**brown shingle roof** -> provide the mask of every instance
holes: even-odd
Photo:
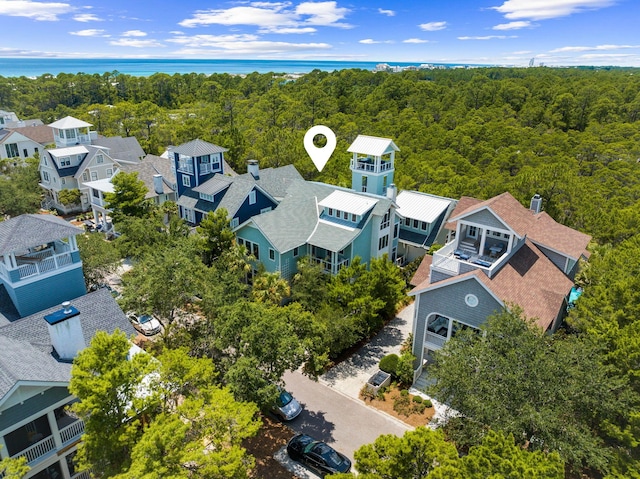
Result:
[[[590,236],[558,223],[545,212],[536,213],[525,207],[507,191],[493,198],[483,201],[467,197],[462,197],[446,225],[447,229],[455,229],[457,220],[476,211],[487,208],[493,212],[522,238],[526,236],[534,242],[577,260],[582,256],[588,257],[589,253],[586,249],[591,238]]]
[[[531,241],[527,240],[514,256],[491,278],[479,270],[474,270],[430,285],[428,276],[411,293],[427,290],[432,287],[441,287],[449,282],[458,281],[465,277],[474,277],[488,288],[497,297],[506,304],[514,304],[521,307],[525,316],[536,320],[536,324],[545,330],[553,323],[560,311],[564,306],[564,301],[574,283],[556,267]]]
[[[433,256],[427,253],[423,258],[419,266],[414,275],[410,281],[410,285],[417,286],[429,279],[430,271],[431,263],[432,265]]]
[[[16,132],[21,134],[30,139],[45,146],[51,144],[55,142],[53,133],[53,129],[47,125],[37,125],[35,126],[28,126],[12,128],[10,129]]]

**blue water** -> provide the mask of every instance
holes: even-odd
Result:
[[[115,71],[134,76],[147,76],[160,72],[170,74],[199,73],[210,74],[215,73],[246,74],[254,72],[263,73],[273,72],[278,73],[307,73],[315,69],[330,71],[355,68],[371,70],[379,63],[387,63],[394,66],[418,66],[419,62],[410,63],[389,61],[371,62],[341,61],[272,60],[207,60],[185,59],[80,59],[36,58],[0,58],[0,77],[35,77],[47,74],[72,73],[101,74]]]

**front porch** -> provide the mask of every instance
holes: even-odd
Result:
[[[13,283],[61,269],[80,261],[75,237],[69,237],[67,242],[60,240],[54,241],[47,244],[28,248],[26,250],[16,251],[0,256],[0,277],[9,283]]]
[[[338,252],[331,251],[320,247],[312,246],[311,251],[310,260],[312,263],[321,265],[325,273],[336,275],[342,267],[349,266],[350,262],[344,251]]]

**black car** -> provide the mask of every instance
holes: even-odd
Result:
[[[287,446],[287,451],[291,459],[302,463],[318,472],[323,476],[326,474],[343,473],[349,472],[351,468],[351,461],[345,456],[339,453],[324,442],[318,441],[307,435],[303,434],[298,434],[291,439]]]

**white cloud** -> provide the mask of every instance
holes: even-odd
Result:
[[[520,51],[516,51],[512,52],[514,56],[515,55],[528,55],[534,52],[530,51],[531,50],[522,50]]]
[[[72,35],[87,37],[108,37],[111,35],[105,34],[105,30],[99,29],[84,29],[86,30],[82,30],[73,32],[68,32]]]
[[[122,34],[123,37],[142,37],[147,36],[147,33],[140,30],[130,30],[123,33]]]
[[[332,48],[328,43],[300,43],[278,42],[264,41],[242,42],[235,42],[220,42],[212,45],[207,49],[195,47],[186,47],[173,53],[180,55],[210,56],[215,55],[275,55],[284,54],[292,52],[305,52],[317,50],[324,50]]]
[[[621,59],[633,57],[637,57],[637,54],[586,54],[578,57],[578,58],[587,59]]]
[[[511,22],[497,25],[493,27],[493,30],[513,30],[531,27],[532,25],[530,21],[513,21]]]
[[[280,33],[308,33],[312,32],[311,28],[318,26],[327,26],[345,28],[351,28],[351,25],[339,22],[350,12],[347,8],[338,7],[336,1],[327,1],[323,2],[304,2],[291,9],[291,3],[261,2],[253,2],[246,6],[238,6],[227,9],[214,9],[195,12],[192,17],[179,22],[181,26],[190,28],[199,26],[216,25],[232,26],[237,25],[251,25],[259,27],[263,32]]]
[[[383,15],[390,16],[395,16],[396,12],[395,11],[386,9],[378,8],[378,12]]]
[[[369,38],[367,39],[359,40],[359,43],[364,44],[390,44],[394,43],[394,42],[390,40],[382,41],[374,40]]]
[[[427,40],[416,38],[410,38],[402,41],[405,43],[418,44],[429,43],[429,41]]]
[[[136,48],[159,47],[163,47],[163,44],[155,40],[150,39],[146,40],[131,38],[120,38],[122,39],[114,40],[110,41],[109,44],[115,46],[131,47]]]
[[[631,49],[640,48],[640,45],[600,45],[596,46],[568,46],[555,49],[551,50],[550,53],[571,52],[596,51],[603,51],[625,49]]]
[[[205,47],[218,46],[223,43],[240,42],[249,42],[258,40],[258,36],[250,34],[232,34],[230,35],[205,35],[181,36],[167,40],[168,42],[191,46],[192,47]]]
[[[31,0],[4,0],[0,2],[0,15],[20,17],[25,17],[39,21],[55,21],[59,20],[59,15],[73,12],[77,9],[68,3],[54,2],[35,2]]]
[[[514,20],[522,19],[541,20],[561,17],[582,12],[586,10],[595,10],[613,5],[616,0],[507,0],[500,6],[491,8],[503,14],[507,19]]]
[[[97,22],[102,21],[104,20],[98,17],[94,14],[78,14],[73,17],[73,20],[80,22],[88,22],[95,21]]]
[[[436,31],[445,29],[447,25],[447,21],[439,21],[437,22],[430,22],[418,25],[422,30],[427,31]]]
[[[458,40],[483,40],[502,39],[517,38],[517,36],[494,35],[489,35],[487,36],[466,36],[458,37]]]

